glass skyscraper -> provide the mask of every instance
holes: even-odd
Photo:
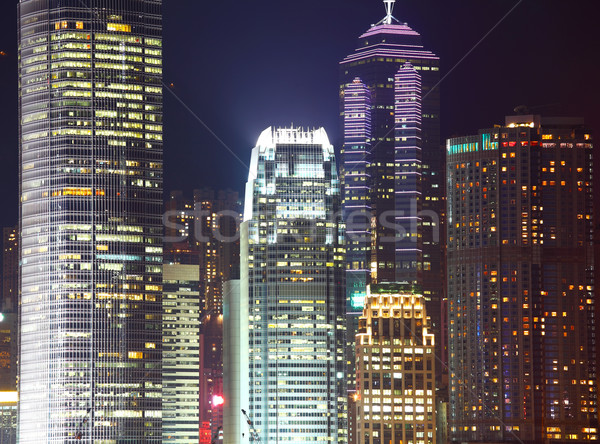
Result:
[[[323,129],[307,130],[296,128],[268,128],[261,135],[253,151],[247,186],[241,244],[241,304],[249,306],[249,416],[253,422],[252,426],[262,443],[346,443],[346,394],[344,349],[345,337],[343,228],[340,211],[340,192],[333,147]]]
[[[19,443],[25,444],[82,442],[112,444],[128,442],[161,442],[161,406],[162,178],[162,28],[161,0],[21,0],[18,8],[20,156],[21,300]]]
[[[431,329],[436,336],[441,337],[444,292],[443,237],[441,226],[444,214],[443,186],[444,151],[440,141],[440,97],[437,85],[439,81],[439,58],[423,46],[420,35],[406,24],[398,21],[392,15],[393,0],[385,0],[387,16],[359,37],[357,48],[340,62],[340,106],[342,114],[343,136],[341,175],[343,187],[343,208],[347,229],[347,294],[349,374],[354,374],[354,337],[369,283],[402,282],[421,285],[432,322]],[[443,359],[442,341],[437,340],[437,355]],[[349,389],[355,385],[349,380]]]
[[[481,130],[475,135],[448,139],[447,146],[449,349],[450,377],[449,426],[452,441],[544,443],[585,442],[598,439],[596,368],[595,305],[593,275],[593,142],[581,118],[548,118],[532,115],[507,116],[505,125]]]

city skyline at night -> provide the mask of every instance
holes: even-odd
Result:
[[[0,15],[0,171],[3,238],[0,289],[0,442],[9,444],[162,442],[248,444],[275,443],[400,444],[576,443],[600,439],[598,409],[600,341],[596,340],[600,249],[600,183],[593,175],[600,165],[593,139],[600,131],[597,41],[600,34],[589,2],[510,0],[446,2],[442,0],[307,0],[301,4],[268,0],[235,3],[149,0],[10,0]]]

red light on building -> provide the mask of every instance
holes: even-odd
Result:
[[[210,423],[205,421],[206,422],[202,422],[202,426],[200,427],[199,434],[199,444],[210,444],[212,436],[211,435],[211,430]]]
[[[224,400],[223,396],[219,395],[214,395],[212,401],[212,406],[214,407],[218,407],[223,405],[224,404]]]

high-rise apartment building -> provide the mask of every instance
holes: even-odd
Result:
[[[514,441],[523,443],[580,442],[598,439],[595,338],[593,270],[592,139],[580,118],[545,118],[533,115],[507,116],[505,125],[481,130],[475,135],[449,139],[447,145],[449,347],[450,379],[449,428],[451,440],[487,442]]]
[[[77,1],[73,0],[20,0],[18,9],[20,158],[20,258],[21,266],[19,443],[24,444],[86,442],[90,443],[161,442],[162,288],[162,23],[161,0]]]
[[[241,201],[237,192],[229,190],[221,190],[216,192],[211,189],[194,190],[195,230],[195,243],[200,255],[200,262],[205,288],[206,311],[222,314],[223,296],[223,283],[236,278],[239,274],[239,226],[241,222]]]
[[[173,191],[165,204],[165,236],[164,257],[165,263],[198,264],[200,269],[204,303],[203,307],[207,313],[222,313],[222,291],[223,283],[239,276],[239,225],[241,221],[241,203],[238,192],[227,190],[216,191],[210,188],[194,189],[193,198],[187,198],[181,190]]]
[[[323,129],[305,130],[298,128],[268,128],[261,134],[253,151],[246,193],[241,245],[241,307],[249,306],[249,404],[247,412],[260,442],[346,443],[346,393],[344,352],[345,336],[343,227],[340,213],[340,192],[333,147]]]
[[[162,418],[163,422],[162,443],[187,444],[199,441],[200,417],[199,390],[198,378],[201,370],[200,363],[200,321],[202,311],[200,295],[199,269],[198,265],[165,264],[163,270],[163,383],[162,388],[163,410]]]
[[[165,213],[163,217],[165,224],[164,250],[163,257],[164,263],[187,264],[192,264],[199,265],[200,261],[200,255],[196,241],[195,226],[194,201],[185,196],[181,190],[171,191],[169,198],[165,202]]]
[[[368,283],[397,282],[415,283],[421,286],[432,321],[432,331],[439,337],[444,303],[443,255],[444,241],[441,228],[444,216],[443,186],[444,150],[440,143],[439,57],[423,47],[420,35],[406,24],[398,22],[392,15],[394,0],[385,0],[387,16],[360,36],[357,49],[340,63],[341,78],[340,93],[344,145],[342,151],[343,210],[347,228],[347,292],[349,375],[354,373],[353,342]],[[439,340],[437,354],[443,359],[443,349]],[[439,365],[440,378],[443,368]]]
[[[410,287],[396,284],[381,284],[368,287],[363,314],[359,320],[359,327],[356,339],[357,375],[357,389],[355,397],[357,405],[357,444],[400,444],[436,444],[436,412],[434,335],[430,331],[424,298]]]

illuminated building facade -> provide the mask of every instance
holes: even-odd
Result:
[[[386,0],[387,16],[360,36],[357,49],[340,63],[341,84],[340,93],[344,142],[342,153],[343,210],[348,232],[347,245],[347,293],[349,373],[354,374],[354,335],[368,284],[387,282],[416,282],[421,286],[432,321],[431,330],[440,337],[444,300],[444,239],[441,227],[444,217],[444,150],[440,143],[440,97],[437,85],[439,81],[439,58],[423,47],[420,35],[406,24],[398,22],[392,15],[393,0]],[[438,341],[438,355],[444,359],[444,350]],[[443,366],[438,366],[440,379]],[[349,380],[349,389],[355,385]]]
[[[75,0],[20,0],[18,9],[20,158],[20,259],[21,263],[19,443],[83,443],[162,442],[162,222],[162,20],[160,0],[79,1]]]
[[[426,315],[425,302],[421,295],[407,290],[408,286],[379,284],[368,287],[363,314],[360,318],[356,342],[357,372],[357,390],[355,395],[357,406],[357,444],[436,444],[435,381],[434,335],[429,331],[429,320]]]
[[[165,264],[163,270],[163,407],[163,438],[162,442],[167,443],[188,444],[199,440],[200,419],[199,390],[198,378],[200,373],[200,323],[201,311],[199,266],[195,265],[173,264]]]
[[[477,135],[450,139],[447,143],[448,207],[448,271],[450,392],[449,415],[450,439],[457,441],[580,442],[598,439],[594,308],[595,304],[593,283],[592,140],[581,119],[521,115],[507,117],[505,125],[479,131]]]
[[[333,149],[324,130],[305,130],[298,128],[268,128],[262,133],[252,154],[242,227],[241,254],[241,306],[249,305],[249,407],[247,411],[261,442],[332,443],[347,443],[347,410],[344,350],[345,338],[343,226],[340,213],[340,188]]]
[[[18,335],[18,260],[19,256],[18,245],[18,227],[4,227],[3,232],[3,242],[0,308],[0,392],[16,392],[17,388]],[[16,422],[13,429],[11,421],[2,421],[3,427],[9,427],[0,432],[5,437],[0,439],[0,443],[5,442],[15,442],[8,440],[8,435],[16,435]],[[13,406],[2,406],[2,414],[12,415]],[[14,407],[15,413],[14,418],[16,421],[16,403]]]
[[[200,367],[199,380],[200,422],[208,425],[208,431],[201,432],[215,434],[223,424],[222,407],[214,408],[214,396],[222,396],[223,372],[223,286],[228,280],[239,277],[239,225],[241,221],[241,204],[238,193],[230,190],[215,190],[208,188],[194,190],[193,198],[186,197],[182,191],[173,191],[165,204],[165,217],[166,221],[164,259],[165,263],[195,264],[195,268],[199,270],[201,315],[200,320]]]
[[[209,422],[213,436],[223,426],[222,409],[219,408],[215,409],[214,401],[216,396],[222,396],[223,392],[223,316],[217,313],[207,312],[202,318],[200,333],[200,398],[200,418],[201,422]]]
[[[193,264],[199,265],[200,261],[200,256],[195,238],[195,224],[194,203],[192,200],[185,197],[181,190],[171,191],[169,198],[165,203],[165,227],[164,250],[163,258],[164,263]]]
[[[5,444],[16,444],[17,416],[18,393],[15,389],[11,391],[0,391],[0,443]]]
[[[200,267],[204,274],[205,296],[207,312],[222,314],[223,306],[223,284],[229,280],[237,278],[239,274],[239,226],[241,222],[241,201],[237,192],[226,190],[215,191],[207,188],[194,191],[195,226],[195,243],[200,255]]]
[[[199,253],[201,277],[204,288],[205,312],[202,323],[201,334],[202,339],[200,388],[201,420],[209,423],[212,437],[219,436],[223,425],[223,407],[214,403],[223,393],[223,308],[224,284],[231,279],[239,277],[239,256],[240,252],[239,227],[241,220],[241,204],[238,192],[205,188],[194,191],[194,205],[195,229],[194,242]]]

